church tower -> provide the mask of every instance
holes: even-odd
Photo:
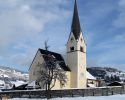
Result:
[[[70,81],[71,85],[70,83],[71,88],[86,88],[86,80],[87,82],[86,73],[86,44],[84,39],[83,36],[80,25],[79,17],[78,15],[77,4],[76,0],[75,1],[74,8],[74,12],[72,22],[71,31],[67,44],[67,62],[68,66],[71,70]]]

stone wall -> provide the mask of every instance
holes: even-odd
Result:
[[[53,90],[49,92],[49,93],[52,98],[63,97],[69,97],[84,96],[106,96],[118,94],[125,94],[125,91],[124,86],[116,86],[112,87],[105,87],[95,88],[79,89],[69,89],[57,90]],[[0,92],[0,96],[4,96],[6,95],[7,97],[14,98],[21,98],[19,97],[24,98],[24,97],[27,98],[45,98],[46,96],[46,94],[48,94],[46,90],[15,90],[11,91],[5,91],[1,92],[3,91]]]

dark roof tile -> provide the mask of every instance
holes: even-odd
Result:
[[[71,71],[67,65],[66,65],[64,60],[62,56],[60,56],[62,55],[54,52],[52,52],[47,50],[39,49],[40,53],[46,55],[50,55],[54,57],[55,57],[56,60],[59,61],[59,64],[62,69],[66,71]],[[45,57],[45,59],[46,59],[46,58]]]

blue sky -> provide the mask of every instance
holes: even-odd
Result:
[[[12,67],[23,71],[27,71],[31,63],[38,48],[44,48],[44,41],[48,39],[48,45],[50,46],[49,50],[60,53],[65,55],[66,49],[65,45],[68,39],[70,33],[72,17],[73,12],[74,0],[0,0],[0,65],[5,66]],[[124,54],[125,48],[125,0],[77,0],[80,19],[82,31],[84,36],[87,43],[87,62],[88,66],[109,66],[113,67],[118,68],[125,71],[125,52]]]

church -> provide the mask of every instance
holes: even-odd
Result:
[[[87,87],[89,85],[87,79],[92,80],[95,84],[96,85],[96,79],[94,78],[91,79],[88,75],[88,73],[90,77],[91,75],[87,72],[86,67],[87,67],[86,60],[86,43],[81,29],[79,17],[78,13],[77,4],[76,0],[75,0],[74,9],[73,17],[72,20],[71,31],[67,42],[67,56],[66,63],[61,55],[61,54],[56,53],[51,51],[40,49],[39,48],[35,56],[29,69],[29,82],[35,81],[36,79],[36,75],[35,77],[34,71],[36,68],[38,63],[41,64],[42,64],[45,59],[44,60],[44,55],[50,54],[50,55],[54,56],[57,60],[62,62],[61,65],[61,69],[66,72],[67,80],[66,84],[62,87],[58,81],[56,81],[55,86],[54,85],[53,89],[65,89],[76,88],[83,89]]]

